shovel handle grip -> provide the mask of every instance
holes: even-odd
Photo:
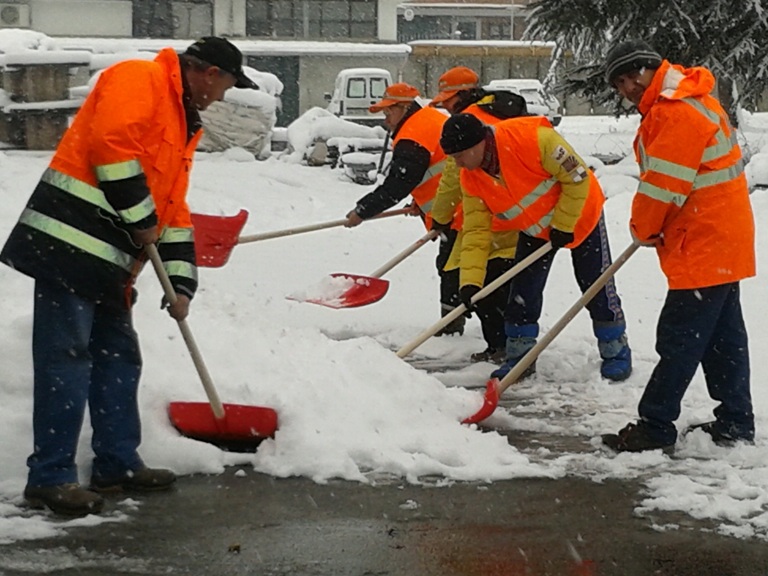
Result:
[[[539,248],[503,274],[485,286],[473,296],[471,301],[473,304],[482,299],[497,289],[552,249],[552,243],[548,242]],[[460,316],[466,311],[466,306],[462,303],[433,325],[426,329],[410,342],[406,344],[398,350],[397,355],[400,358],[405,358],[419,346],[441,329]]]
[[[240,244],[288,236],[331,228],[341,226],[347,222],[346,218],[336,220],[270,232],[248,235],[239,236],[237,243]],[[370,220],[377,219],[410,213],[410,209],[406,208],[403,208],[380,213]]]
[[[571,321],[583,307],[587,305],[603,287],[616,273],[640,246],[637,242],[633,242],[622,253],[597,279],[567,311],[560,319],[521,359],[497,385],[498,394],[499,396],[510,386],[517,381],[524,372],[537,358],[540,354]]]
[[[198,347],[186,320],[177,320],[178,325],[203,385],[214,415],[219,420],[223,419],[225,415],[224,409]],[[167,300],[172,304],[177,301],[177,296],[169,277],[164,267],[157,248],[154,244],[149,244],[144,246],[163,288]]]

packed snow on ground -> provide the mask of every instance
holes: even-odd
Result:
[[[505,392],[512,409],[498,410],[486,425],[528,432],[540,442],[517,446],[498,432],[460,425],[460,420],[478,410],[491,365],[482,363],[440,373],[417,370],[394,353],[439,318],[438,279],[434,266],[437,245],[429,243],[386,274],[390,289],[381,301],[364,307],[338,310],[285,298],[290,295],[310,294],[333,273],[369,274],[425,234],[419,219],[400,216],[365,223],[355,229],[335,228],[236,246],[224,267],[200,269],[200,287],[188,322],[223,402],[275,408],[279,416],[279,431],[253,454],[232,453],[179,435],[165,413],[170,401],[205,401],[205,393],[175,322],[160,309],[161,289],[150,267],[141,274],[135,318],[146,362],[140,390],[144,440],[140,451],[148,465],[169,467],[179,474],[220,474],[226,466],[243,465],[275,477],[304,476],[320,483],[338,478],[363,483],[387,481],[444,485],[456,482],[487,482],[526,477],[612,479],[639,479],[647,487],[636,503],[638,513],[673,509],[713,523],[719,532],[739,537],[768,538],[768,392],[762,384],[768,376],[765,363],[753,362],[753,386],[758,432],[755,445],[719,449],[699,431],[681,440],[673,457],[660,453],[613,455],[600,447],[599,434],[616,431],[636,416],[636,405],[656,360],[654,349],[655,323],[667,289],[654,252],[647,248],[636,253],[618,273],[617,282],[624,303],[635,364],[633,376],[625,383],[612,385],[599,377],[599,356],[586,312],[582,312],[539,358],[537,375]],[[272,231],[341,219],[370,188],[351,184],[338,169],[312,168],[275,157],[260,162],[241,150],[197,155],[189,197],[194,212],[231,216],[243,207],[251,212],[243,234]],[[78,526],[122,521],[134,514],[136,502],[128,499],[100,517],[66,521],[24,509],[22,495],[26,477],[25,459],[32,450],[32,364],[31,360],[32,280],[0,265],[3,367],[0,409],[0,541],[41,538]],[[593,157],[607,194],[606,217],[614,256],[631,244],[627,223],[637,170],[631,161],[602,167],[600,148],[610,139],[613,149],[629,152],[637,121],[566,117],[559,128],[584,156]],[[0,156],[1,240],[7,236],[51,156],[47,153],[5,151]],[[546,291],[542,330],[547,331],[579,296],[567,254],[558,254]],[[477,319],[471,319],[464,336],[428,339],[412,356],[450,365],[484,348]],[[742,282],[743,304],[755,359],[768,347],[764,276]],[[699,373],[688,390],[679,427],[711,419],[713,406]],[[78,456],[82,481],[87,483],[90,470],[90,427],[86,420]],[[766,134],[765,117],[753,116],[745,125],[748,141],[760,147]],[[768,195],[758,188],[752,197],[757,222],[768,220]],[[758,226],[757,247],[760,270],[768,266],[768,231]]]

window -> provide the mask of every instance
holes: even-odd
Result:
[[[246,0],[246,33],[250,36],[289,38],[373,40],[377,37],[377,0]]]
[[[366,98],[366,80],[363,78],[353,78],[349,80],[348,86],[347,97],[352,98]]]
[[[383,97],[387,84],[386,80],[382,78],[372,78],[371,81],[370,92],[371,98],[379,99]]]

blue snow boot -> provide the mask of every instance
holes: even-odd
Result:
[[[620,382],[628,379],[632,372],[631,350],[629,346],[624,326],[595,327],[594,332],[598,339],[598,346],[602,362],[600,370],[602,377],[615,382]]]
[[[538,324],[517,325],[505,323],[505,332],[507,336],[506,345],[506,357],[504,363],[491,373],[491,378],[503,379],[517,364],[536,343],[539,330]],[[536,369],[535,361],[520,375],[519,379],[523,379],[535,373]]]

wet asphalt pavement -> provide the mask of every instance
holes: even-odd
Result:
[[[601,484],[578,478],[501,481],[491,484],[459,483],[448,486],[414,486],[384,480],[373,485],[336,481],[323,485],[302,478],[280,479],[253,473],[251,469],[232,468],[219,476],[183,477],[171,493],[132,496],[139,504],[130,507],[120,496],[109,501],[107,510],[125,510],[129,519],[96,527],[69,528],[64,536],[0,546],[0,576],[40,574],[68,576],[136,575],[297,576],[611,576],[754,576],[768,574],[768,546],[764,542],[740,540],[708,532],[709,525],[682,514],[637,517],[632,511],[642,495],[642,487],[636,482],[611,481]],[[677,530],[660,532],[653,525],[678,524]]]

